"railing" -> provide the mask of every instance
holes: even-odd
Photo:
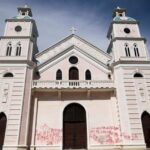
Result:
[[[54,80],[56,81],[43,81],[35,80],[34,79],[32,88],[114,88],[114,82],[109,80],[90,80],[92,81],[88,80],[90,81],[83,80],[85,81],[80,80],[76,80],[60,81]]]

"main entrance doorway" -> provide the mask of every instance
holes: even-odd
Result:
[[[68,105],[65,109],[63,115],[63,148],[66,149],[76,149],[87,148],[87,141],[86,124],[86,114],[85,110],[81,105],[75,103]]]
[[[4,143],[5,133],[7,120],[6,115],[4,113],[0,113],[0,150],[1,150]]]
[[[146,145],[147,148],[150,148],[150,114],[149,114],[146,112],[145,111],[142,115],[142,119],[143,131]]]

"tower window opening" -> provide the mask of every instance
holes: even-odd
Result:
[[[139,55],[139,51],[137,46],[138,45],[134,44],[134,52],[136,57],[137,57],[141,56]]]
[[[21,32],[22,28],[20,25],[17,25],[15,28],[16,33],[17,32]]]
[[[129,28],[125,28],[124,31],[127,35],[128,34],[131,32]]]
[[[125,43],[125,52],[127,57],[128,57],[132,56],[130,54],[130,50],[127,43],[126,45]]]
[[[24,12],[22,12],[22,15],[25,16],[27,14]]]
[[[111,74],[108,74],[108,79],[112,80],[111,79]]]
[[[110,38],[111,39],[114,37],[111,35]]]
[[[10,42],[7,47],[6,54],[6,56],[11,56],[12,48],[12,46]]]
[[[119,16],[122,17],[124,15],[121,13],[119,13]]]
[[[16,50],[16,56],[20,56],[21,54],[21,44],[18,44]]]

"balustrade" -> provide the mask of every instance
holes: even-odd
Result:
[[[82,80],[84,81],[80,80],[70,80],[66,81],[62,80],[48,81],[44,81],[34,80],[33,82],[33,86],[31,87],[36,88],[114,88],[114,85],[113,81],[107,80]]]

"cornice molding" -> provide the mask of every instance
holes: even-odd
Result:
[[[31,36],[0,36],[0,39],[31,39],[29,40],[34,41],[34,38]]]
[[[30,66],[31,67],[36,67],[36,63],[30,60],[0,60],[0,64],[26,64]]]
[[[137,21],[133,21],[124,20],[120,21],[112,21],[111,24],[139,24],[139,21],[135,20]]]
[[[5,22],[30,22],[35,23],[35,20],[33,19],[15,19],[11,18],[13,19],[5,19]]]
[[[146,38],[142,37],[116,37],[111,40],[107,50],[107,53],[110,53],[111,51],[112,43],[117,40],[125,40],[134,41],[132,40],[137,41],[142,41],[143,40],[145,44],[147,42]]]
[[[135,61],[136,60],[132,61],[134,60],[129,61],[125,61],[122,60],[112,63],[112,67],[114,67],[121,64],[128,64],[126,65],[133,64],[131,65],[136,64],[134,65],[140,64],[144,64],[142,65],[146,64],[150,65],[150,61],[137,61],[139,60]]]

